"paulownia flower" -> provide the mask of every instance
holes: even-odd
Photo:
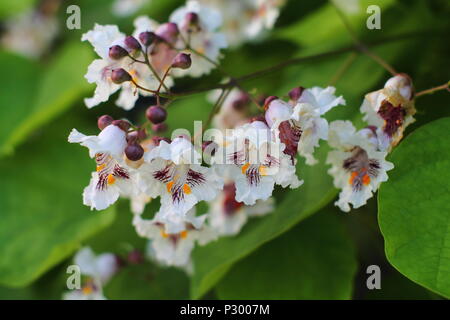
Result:
[[[364,115],[364,120],[370,125],[378,128],[379,146],[380,150],[390,151],[395,146],[399,143],[407,126],[415,121],[413,117],[416,111],[414,105],[414,90],[411,79],[406,74],[398,74],[387,81],[383,89],[367,94],[361,107],[361,111]]]
[[[103,253],[97,256],[94,253],[90,247],[84,247],[78,251],[74,258],[74,262],[80,269],[81,274],[87,277],[87,281],[83,284],[82,288],[67,292],[63,295],[63,299],[68,300],[105,300],[102,288],[117,271],[119,267],[115,255],[111,253]]]
[[[380,184],[388,179],[387,171],[393,169],[393,164],[385,160],[387,153],[383,152],[377,151],[377,145],[373,138],[373,131],[369,130],[362,130],[357,132],[353,125],[350,121],[339,121],[334,121],[330,124],[329,141],[329,145],[335,149],[328,153],[327,163],[333,166],[329,169],[328,173],[333,176],[335,187],[341,189],[339,196],[339,200],[334,203],[342,210],[346,212],[350,211],[350,204],[355,208],[362,207],[378,188]]]
[[[127,144],[125,132],[116,125],[111,124],[102,130],[98,136],[87,136],[73,129],[69,136],[68,141],[71,143],[79,143],[89,149],[89,154],[91,158],[95,158],[97,166],[96,172],[93,172],[89,185],[84,189],[83,196],[83,203],[93,209],[100,210],[104,210],[116,201],[120,195],[130,196],[133,190],[132,181],[128,170],[123,162],[123,154]]]

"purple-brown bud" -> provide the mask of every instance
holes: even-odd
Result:
[[[177,24],[170,22],[169,23],[165,23],[158,27],[158,28],[155,33],[160,37],[169,43],[175,43],[179,34],[179,30]]]
[[[147,31],[145,32],[140,33],[138,37],[139,37],[140,42],[145,46],[149,46],[153,43],[156,38],[156,37],[155,33]]]
[[[300,86],[298,87],[296,87],[289,91],[288,95],[291,101],[298,101],[302,95],[305,88]]]
[[[135,37],[131,36],[127,36],[124,41],[126,47],[132,50],[140,50],[141,48],[141,46],[139,42]]]
[[[165,121],[167,117],[167,111],[163,108],[159,106],[150,106],[146,111],[146,116],[148,120],[154,124],[157,124]]]
[[[107,115],[102,115],[104,116],[99,117],[97,123],[99,129],[102,130],[108,126],[111,125],[114,120],[111,116]]]
[[[144,150],[142,146],[138,143],[135,140],[134,142],[130,142],[125,149],[125,154],[128,159],[132,161],[136,161],[140,160],[143,156],[144,154]]]
[[[184,28],[185,28],[190,32],[197,31],[200,29],[199,22],[199,15],[193,12],[189,12],[185,15]]]
[[[168,143],[171,143],[171,140],[168,138],[164,137],[154,136],[152,139],[153,142],[155,146],[158,146],[162,140],[163,141],[164,141]]]
[[[264,109],[266,110],[268,109],[271,102],[279,98],[276,96],[270,96],[266,98],[264,102]]]
[[[191,65],[192,61],[191,60],[190,54],[182,53],[178,53],[173,60],[171,67],[173,68],[188,69]]]
[[[144,258],[142,253],[139,250],[135,249],[128,253],[127,259],[130,264],[139,264],[144,262]]]
[[[131,75],[125,70],[122,68],[118,68],[120,69],[115,69],[112,71],[111,78],[112,81],[117,84],[120,84],[124,82],[131,81],[132,79]]]
[[[234,110],[240,111],[244,109],[250,102],[250,98],[248,94],[244,92],[241,92],[238,97],[234,100],[232,102],[232,106]]]
[[[122,47],[118,45],[115,45],[109,48],[109,56],[111,59],[118,60],[123,58],[128,55],[128,51]]]
[[[129,122],[125,120],[113,120],[111,124],[116,126],[120,128],[122,130],[126,132],[130,129],[131,126]]]

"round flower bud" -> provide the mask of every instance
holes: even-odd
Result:
[[[185,16],[184,27],[187,28],[188,31],[192,32],[200,29],[199,22],[199,18],[197,14],[193,12],[188,12]]]
[[[192,61],[191,60],[190,54],[182,53],[178,53],[173,60],[171,67],[173,68],[188,69],[191,65]]]
[[[97,123],[99,129],[102,130],[108,126],[111,125],[114,120],[111,116],[107,115],[102,115],[104,116],[99,117]]]
[[[299,100],[302,95],[305,88],[300,86],[300,87],[293,88],[293,89],[289,91],[288,95],[291,101],[296,102]]]
[[[129,122],[125,120],[114,120],[113,122],[112,120],[112,125],[114,125],[118,127],[122,130],[126,132],[130,129],[130,125],[131,126]]]
[[[130,142],[125,149],[125,154],[128,159],[132,161],[136,161],[140,160],[143,156],[144,154],[144,150],[142,146],[138,143],[134,141],[135,142]]]
[[[156,37],[155,33],[147,31],[139,34],[139,39],[144,46],[150,46],[154,41]]]
[[[112,71],[111,78],[112,81],[117,84],[120,84],[124,82],[131,81],[132,79],[131,75],[125,70],[122,68],[118,68],[120,69],[115,69]]]
[[[266,98],[264,102],[264,109],[266,110],[268,109],[271,102],[279,98],[276,96],[270,96]]]
[[[140,50],[141,48],[141,46],[137,39],[132,36],[127,36],[124,41],[125,44],[129,49],[134,50]]]
[[[179,30],[177,24],[170,22],[169,23],[165,23],[159,26],[156,31],[156,34],[167,42],[172,43],[176,42],[177,38],[179,34]]]
[[[118,45],[115,45],[109,48],[109,56],[111,59],[118,60],[128,55],[128,51],[122,47]]]
[[[168,127],[166,123],[162,122],[163,123],[160,123],[152,125],[152,130],[157,133],[161,133],[167,131]]]
[[[157,124],[165,121],[167,117],[167,111],[163,108],[159,106],[150,106],[146,111],[146,115],[147,119],[153,123],[153,124]]]
[[[234,110],[240,111],[242,110],[249,104],[250,100],[249,96],[245,92],[241,92],[237,98],[232,101],[232,106]]]

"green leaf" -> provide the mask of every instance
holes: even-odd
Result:
[[[0,170],[2,174],[0,189],[0,249],[2,255],[0,262],[0,285],[16,287],[27,285],[53,266],[67,257],[77,249],[81,242],[111,223],[115,217],[112,209],[105,212],[90,212],[88,208],[82,204],[82,190],[89,183],[90,173],[95,167],[95,163],[88,157],[87,150],[79,146],[72,145],[67,142],[67,136],[73,123],[68,125],[68,121],[58,121],[47,126],[43,133],[38,135],[20,148],[15,156],[0,160]],[[82,130],[73,114],[66,114],[65,118],[75,123]]]
[[[175,300],[188,298],[189,286],[188,278],[184,272],[174,268],[159,268],[147,263],[129,266],[122,269],[118,274],[113,277],[104,289],[105,296],[109,299],[132,300],[160,300],[164,299]]]
[[[218,285],[216,291],[220,299],[350,299],[352,295],[353,279],[357,270],[356,254],[353,245],[338,219],[336,210],[326,208],[325,211],[307,219],[285,234],[266,244],[248,257],[235,264],[231,270]]]
[[[212,288],[228,270],[232,264],[245,257],[260,246],[287,231],[297,223],[326,205],[336,194],[323,160],[328,149],[323,147],[319,151],[321,162],[312,167],[299,164],[298,169],[299,175],[306,182],[296,190],[286,191],[282,201],[276,205],[276,210],[264,218],[256,219],[247,225],[238,236],[222,238],[204,247],[196,248],[193,253],[195,269],[191,285],[191,298],[199,298]]]
[[[32,131],[41,126],[65,111],[77,99],[91,87],[83,77],[93,56],[92,51],[80,43],[68,43],[61,50],[51,63],[44,69],[39,69],[30,62],[24,60],[20,61],[15,57],[0,55],[0,61],[4,62],[6,68],[12,68],[10,73],[6,70],[5,74],[10,74],[14,77],[12,82],[8,77],[2,77],[0,85],[5,84],[7,88],[12,88],[0,101],[5,116],[0,118],[1,124],[5,123],[8,130],[4,129],[6,134],[0,139],[0,155],[12,153],[14,147],[23,141]],[[15,75],[17,65],[20,74]]]
[[[388,260],[397,269],[408,278],[429,289],[448,298],[450,297],[450,211],[449,192],[450,142],[449,138],[450,118],[444,118],[432,122],[416,130],[409,136],[394,150],[389,159],[395,166],[388,181],[382,185],[378,195],[379,209],[379,224],[385,240],[385,249]]]

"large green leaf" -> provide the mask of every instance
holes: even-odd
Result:
[[[67,257],[77,249],[82,241],[111,223],[114,218],[112,210],[105,212],[90,212],[88,208],[82,204],[81,194],[84,186],[89,182],[89,172],[96,168],[85,149],[68,143],[67,136],[72,125],[67,120],[49,124],[42,134],[38,134],[20,148],[14,157],[6,158],[0,161],[0,170],[2,174],[0,189],[0,250],[1,254],[0,265],[0,284],[8,286],[23,286],[34,280],[55,264]],[[71,113],[64,116],[77,124],[76,119]]]
[[[391,171],[389,181],[382,185],[378,195],[379,209],[379,224],[385,240],[385,248],[387,257],[390,263],[408,278],[429,289],[446,297],[450,297],[450,207],[449,196],[450,140],[448,135],[450,127],[450,118],[444,118],[430,123],[418,129],[405,139],[393,152],[389,159],[396,167]]]
[[[69,107],[78,98],[91,87],[83,77],[93,56],[90,49],[80,43],[68,43],[61,50],[50,64],[44,69],[39,69],[30,62],[6,54],[0,55],[0,60],[6,69],[5,75],[11,74],[13,79],[3,76],[0,83],[3,87],[10,88],[0,100],[3,115],[0,119],[1,126],[6,126],[7,130],[3,128],[4,134],[0,139],[0,155],[12,152],[14,147],[21,142],[34,130],[60,114]],[[16,75],[16,67],[19,73]],[[12,69],[8,73],[8,68]]]
[[[291,230],[278,238],[266,244],[248,257],[237,263],[218,285],[216,291],[220,299],[350,299],[352,294],[353,281],[357,268],[355,249],[338,219],[336,210],[326,208],[323,212],[307,219]]]

